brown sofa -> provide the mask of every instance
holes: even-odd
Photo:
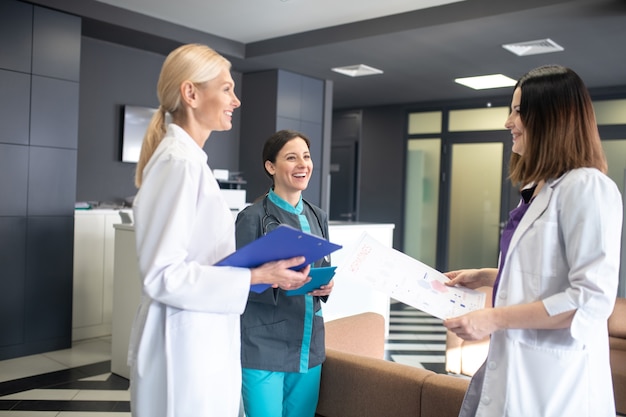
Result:
[[[319,400],[316,415],[320,417],[456,417],[469,382],[468,378],[437,374],[431,371],[384,360],[384,342],[385,338],[384,321],[381,315],[374,313],[365,313],[332,321],[326,323],[326,336],[327,358],[323,366]]]

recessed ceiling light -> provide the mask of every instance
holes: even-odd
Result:
[[[524,56],[556,52],[565,50],[565,49],[547,37],[546,39],[537,40],[517,43],[505,44],[502,47],[519,56]]]
[[[516,85],[516,80],[513,79],[502,74],[493,74],[491,75],[477,76],[473,77],[459,78],[455,79],[455,82],[477,90],[497,88],[510,87]]]
[[[367,65],[361,64],[353,65],[349,66],[339,67],[332,68],[332,71],[336,72],[352,77],[358,77],[372,75],[381,74],[384,72],[381,70]]]

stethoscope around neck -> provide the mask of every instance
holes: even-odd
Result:
[[[267,203],[268,196],[266,194],[263,199],[263,203],[264,215],[262,219],[262,226],[263,236],[275,229],[282,224],[278,218],[274,215],[269,213]],[[309,202],[304,199],[302,201],[308,206],[315,217],[323,237],[326,239],[325,233],[320,219],[313,208]]]

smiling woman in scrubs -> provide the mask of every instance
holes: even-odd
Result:
[[[241,318],[242,328],[243,402],[247,417],[313,417],[317,406],[322,363],[325,359],[324,326],[321,303],[332,292],[333,281],[307,295],[288,296],[281,288],[270,288],[261,293],[250,292],[247,308]],[[328,239],[328,225],[326,213],[302,198],[302,192],[307,188],[313,168],[309,140],[304,134],[290,130],[282,130],[269,137],[263,148],[263,162],[266,173],[272,179],[273,185],[263,199],[239,213],[236,224],[237,246],[242,246],[272,230],[281,223]],[[328,258],[317,261],[315,267],[330,265]]]
[[[233,218],[208,165],[203,147],[211,132],[231,129],[233,112],[241,104],[235,93],[228,61],[208,46],[191,44],[179,47],[166,58],[156,87],[160,105],[151,121],[145,136],[136,173],[136,184],[139,188],[133,206],[139,267],[142,283],[142,297],[132,330],[129,354],[131,369],[131,415],[138,417],[235,417],[239,413],[241,381],[240,346],[240,315],[244,310],[251,284],[264,283],[279,288],[291,289],[300,287],[307,281],[308,267],[298,272],[287,269],[303,263],[304,257],[270,263],[255,269],[212,266],[235,250],[235,234]],[[172,116],[172,124],[165,125],[166,112]]]
[[[512,212],[501,237],[500,267],[448,272],[449,285],[461,284],[471,288],[492,285],[494,306],[444,321],[447,328],[466,340],[479,340],[491,334],[488,358],[472,379],[461,410],[461,416],[516,417],[532,416],[553,417],[614,417],[615,409],[609,358],[607,320],[614,306],[618,284],[622,219],[622,200],[617,187],[605,174],[607,169],[590,97],[581,79],[570,69],[559,66],[544,66],[530,71],[519,80],[514,90],[510,114],[504,126],[511,131],[513,144],[510,171],[513,182],[522,186],[520,203]]]

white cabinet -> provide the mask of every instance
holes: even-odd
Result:
[[[126,378],[130,379],[130,370],[127,364],[127,356],[131,329],[136,312],[141,300],[141,282],[137,260],[135,242],[135,235],[133,227],[129,225],[115,225],[115,249],[114,282],[114,303],[115,307],[112,320],[112,339],[111,372]]]
[[[76,210],[75,215],[74,244],[73,289],[72,340],[77,340],[110,335],[111,331],[113,300],[114,235],[113,225],[122,222],[118,210]]]
[[[122,223],[119,209],[95,209],[91,210],[75,210],[74,247],[72,341],[111,335],[112,331],[115,231],[114,226]],[[245,206],[246,190],[221,190],[234,216]],[[126,213],[132,222],[132,209],[121,210]],[[135,249],[131,248],[134,254]]]

